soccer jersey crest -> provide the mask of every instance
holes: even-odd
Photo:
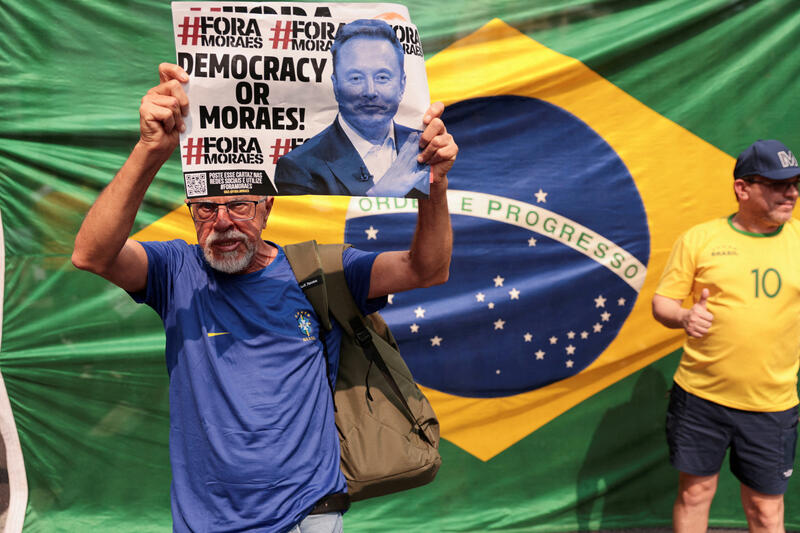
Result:
[[[308,311],[301,310],[296,312],[294,316],[296,318],[298,327],[300,331],[304,336],[304,340],[314,340],[312,325],[311,316]]]

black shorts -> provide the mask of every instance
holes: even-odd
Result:
[[[797,438],[798,406],[779,412],[755,412],[729,408],[701,398],[687,392],[673,383],[666,422],[667,439],[670,453],[670,461],[679,471],[698,476],[708,476],[718,473],[722,465],[726,451],[730,447],[730,469],[741,483],[763,494],[785,494],[793,468]]]

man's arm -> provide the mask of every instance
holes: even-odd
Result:
[[[72,261],[77,268],[94,272],[128,291],[135,292],[145,288],[147,279],[147,256],[141,244],[128,238],[138,211],[147,189],[163,163],[168,160],[178,143],[180,132],[185,129],[183,117],[188,111],[188,99],[181,85],[188,80],[188,75],[177,65],[161,64],[159,68],[160,84],[152,89],[143,97],[140,109],[140,138],[126,162],[98,198],[88,212],[76,237]]]
[[[458,148],[440,118],[445,106],[438,102],[431,105],[422,121],[426,126],[419,140],[421,151],[417,160],[430,165],[433,181],[430,185],[430,198],[419,200],[417,224],[410,249],[406,251],[383,252],[376,258],[371,272],[369,297],[373,298],[397,292],[444,283],[448,279],[453,237],[447,202],[447,174],[456,158]]]
[[[666,297],[661,295],[655,294],[652,301],[652,310],[654,318],[666,327],[675,329],[683,328],[690,337],[701,338],[707,334],[714,317],[707,309],[708,289],[703,289],[700,300],[690,308],[683,308],[681,300]]]

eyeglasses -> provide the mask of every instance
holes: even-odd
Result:
[[[751,178],[741,178],[748,183],[755,183],[769,188],[772,192],[784,194],[789,191],[792,186],[796,190],[800,190],[800,180],[788,181],[764,181]]]
[[[259,200],[239,200],[225,203],[205,202],[188,202],[187,205],[190,211],[192,218],[197,222],[208,222],[216,219],[220,207],[225,207],[231,220],[240,221],[250,220],[254,218],[257,204],[266,201],[263,198]]]

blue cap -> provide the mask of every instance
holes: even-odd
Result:
[[[784,144],[776,140],[758,140],[741,153],[737,159],[734,171],[734,179],[756,175],[775,180],[785,180],[800,175],[800,170],[797,159]]]

